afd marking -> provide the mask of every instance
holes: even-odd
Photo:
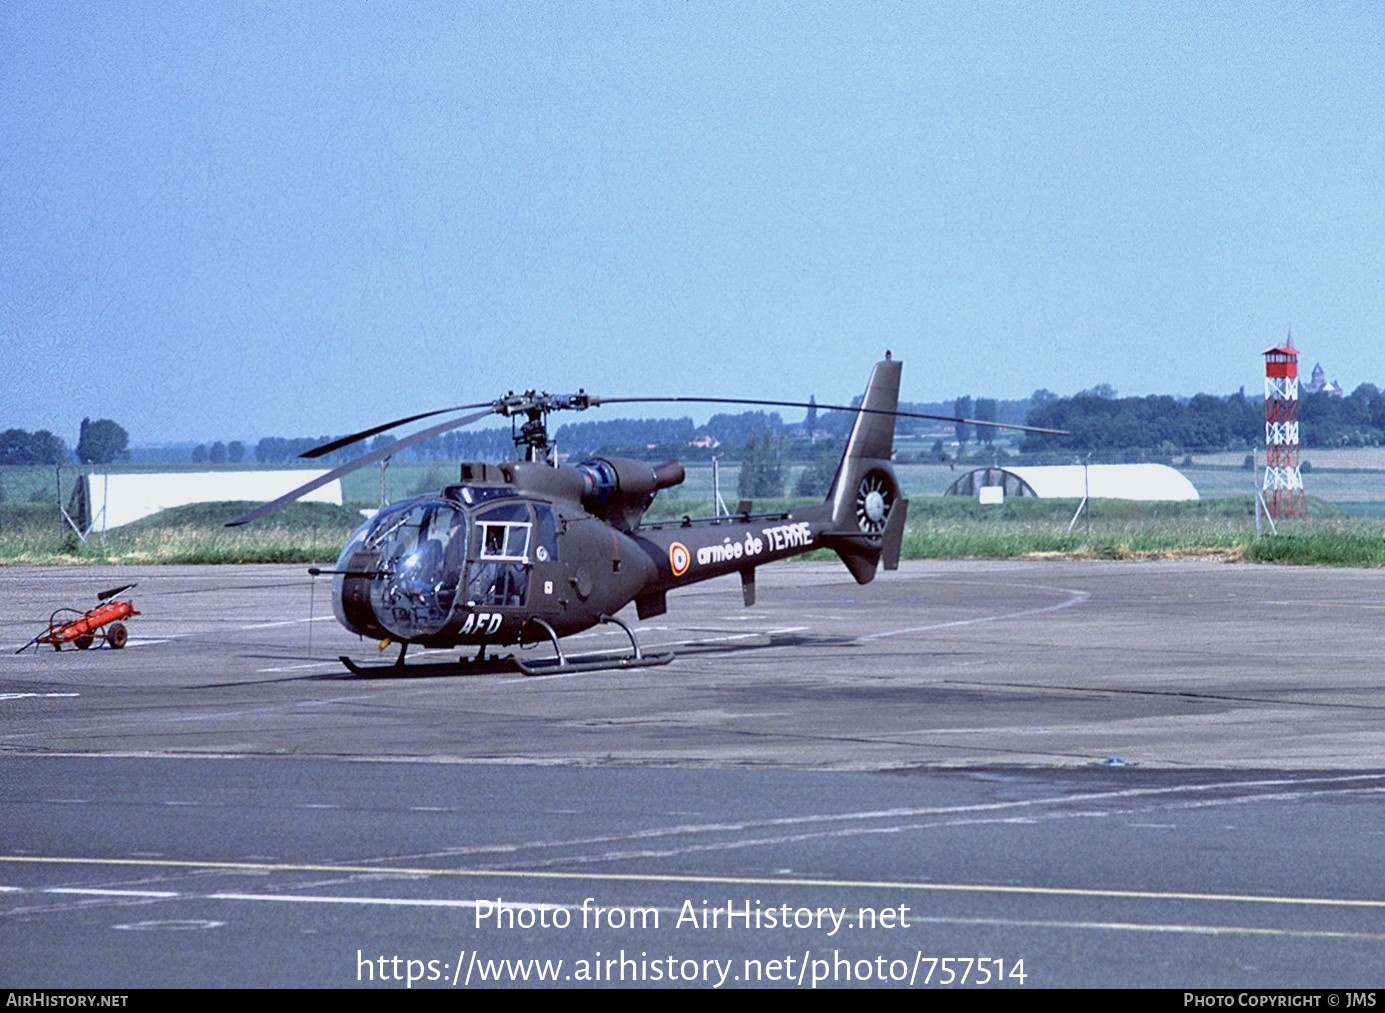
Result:
[[[672,574],[677,577],[684,576],[691,564],[691,555],[686,546],[680,542],[673,542],[669,548],[669,561]]]
[[[504,617],[498,613],[481,613],[468,613],[460,632],[464,634],[474,634],[492,635],[498,632]]]

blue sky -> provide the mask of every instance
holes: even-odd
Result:
[[[498,4],[70,4],[15,1],[0,11],[0,337],[5,363],[0,428],[50,429],[74,443],[82,415],[120,420],[135,442],[340,433],[403,414],[532,387],[608,394],[850,399],[886,347],[905,362],[904,397],[918,401],[1114,386],[1121,394],[1260,391],[1261,351],[1292,331],[1308,368],[1319,359],[1342,384],[1385,383],[1385,129],[1385,19],[1372,4],[690,3]]]

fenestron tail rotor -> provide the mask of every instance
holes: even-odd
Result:
[[[855,498],[855,514],[858,528],[862,533],[874,536],[884,532],[896,495],[894,485],[889,476],[880,470],[872,470],[862,477],[858,485]]]

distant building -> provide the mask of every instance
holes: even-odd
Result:
[[[1132,464],[1045,466],[1026,466],[977,468],[958,478],[944,495],[973,496],[985,502],[998,503],[1009,497],[1078,498],[1083,497],[1145,501],[1183,501],[1200,499],[1197,490],[1183,474],[1164,464]]]
[[[1322,365],[1319,363],[1313,368],[1310,381],[1302,385],[1302,392],[1307,393],[1324,393],[1329,396],[1338,397],[1344,396],[1344,391],[1339,382],[1335,380],[1328,382],[1325,377],[1325,371]]]
[[[104,532],[173,507],[197,503],[239,501],[267,502],[287,493],[304,482],[328,475],[328,470],[292,470],[157,474],[153,473],[93,474],[78,477],[69,511],[74,525],[85,534],[93,530]],[[305,502],[323,502],[342,505],[341,480],[336,479],[298,498]]]

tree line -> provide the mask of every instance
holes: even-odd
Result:
[[[112,420],[83,418],[80,426],[78,444],[71,456],[65,441],[48,430],[27,431],[15,428],[0,432],[0,465],[57,465],[67,462],[73,456],[82,464],[107,464],[126,458],[128,449],[128,432]]]
[[[1183,403],[1168,395],[1117,398],[1102,392],[1086,391],[1068,398],[1058,398],[1031,411],[1027,425],[1066,430],[1068,435],[1026,434],[1019,447],[1024,454],[1058,450],[1078,451],[1137,450],[1163,454],[1214,451],[1245,447],[1264,442],[1264,401],[1252,401],[1242,393],[1226,398],[1200,393]]]
[[[192,462],[197,464],[204,463],[216,464],[229,463],[240,463],[245,459],[246,449],[242,441],[234,440],[227,443],[216,441],[209,446],[205,444],[198,444],[193,450],[191,456]]]
[[[1118,398],[1107,386],[1064,398],[1045,399],[1030,411],[1027,425],[1068,430],[1066,437],[1028,433],[1020,443],[1020,452],[1036,454],[1052,451],[1137,451],[1155,454],[1202,453],[1258,447],[1265,444],[1265,410],[1263,398],[1246,396],[1244,390],[1225,396],[1201,393],[1182,401],[1168,395]],[[1300,443],[1306,449],[1385,445],[1385,395],[1374,384],[1361,384],[1349,396],[1339,397],[1322,392],[1305,393],[1299,401]]]
[[[1041,388],[1022,401],[966,396],[948,402],[902,403],[900,410],[1068,430],[1068,436],[1026,434],[1017,448],[1024,455],[1110,451],[1156,455],[1207,453],[1264,445],[1264,400],[1241,391],[1230,395],[1120,397],[1104,383],[1066,398]],[[778,412],[717,413],[700,427],[689,417],[654,419],[585,419],[557,426],[554,439],[560,451],[576,459],[601,454],[629,456],[676,456],[692,460],[720,455],[742,462],[742,496],[761,497],[783,494],[788,465],[803,465],[798,495],[816,495],[827,485],[854,417],[853,412],[809,407],[802,422],[786,422]],[[1367,382],[1341,398],[1320,392],[1304,394],[1300,401],[1300,443],[1307,448],[1385,446],[1385,391]],[[113,420],[83,418],[75,451],[51,431],[0,430],[0,465],[54,465],[74,460],[84,464],[105,464],[129,458],[127,431]],[[499,460],[515,454],[509,427],[489,426],[446,433],[402,452],[402,458],[426,461]],[[322,435],[313,437],[264,437],[251,449],[239,440],[196,445],[190,452],[193,463],[240,463],[250,456],[261,465],[297,462],[301,453],[332,438]],[[970,441],[989,448],[999,431],[956,422],[952,433],[964,451]],[[895,430],[902,437],[937,431],[937,423],[900,417]],[[365,451],[354,445],[320,459],[331,464],[346,461]],[[369,443],[370,450],[384,447],[396,437],[384,433]]]

